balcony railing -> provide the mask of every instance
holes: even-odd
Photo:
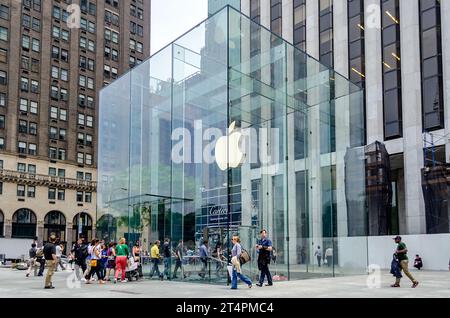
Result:
[[[91,192],[96,192],[97,186],[97,182],[84,180],[74,179],[64,177],[56,176],[52,176],[36,174],[26,172],[22,172],[7,170],[0,169],[0,181],[12,183],[17,183],[30,185],[37,186],[42,186],[53,187],[63,189],[70,189]]]

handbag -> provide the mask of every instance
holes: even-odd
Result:
[[[91,267],[96,267],[97,265],[97,259],[91,259],[90,262]]]

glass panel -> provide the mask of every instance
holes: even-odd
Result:
[[[101,91],[100,140],[99,199],[97,228],[111,238],[126,237],[129,244],[137,242],[141,245],[141,260],[144,273],[157,272],[184,280],[198,280],[224,284],[228,281],[226,265],[232,255],[231,237],[237,234],[253,260],[243,266],[243,273],[254,279],[258,274],[256,243],[261,229],[266,229],[274,248],[269,258],[276,263],[276,280],[298,279],[349,273],[364,273],[367,263],[365,238],[350,239],[350,229],[361,229],[360,223],[366,222],[365,181],[365,156],[352,156],[347,154],[364,152],[364,129],[363,92],[344,78],[232,8],[227,6]],[[345,181],[350,168],[359,187],[350,191]],[[164,258],[163,265],[151,259],[151,249],[160,251]],[[359,215],[361,222],[353,224],[352,214]],[[318,253],[327,266],[318,266]],[[359,262],[354,262],[352,253],[356,253]],[[323,1],[324,7],[329,6],[330,1]],[[320,245],[322,252],[316,253]]]

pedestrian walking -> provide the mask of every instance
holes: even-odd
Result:
[[[75,260],[75,274],[78,280],[81,280],[82,282],[86,281],[84,272],[85,273],[87,270],[86,259],[88,256],[88,247],[85,242],[83,238],[79,238],[76,243],[73,247],[71,252],[74,256]],[[80,268],[81,270],[81,276],[80,273]]]
[[[163,280],[163,275],[160,271],[159,269],[160,257],[160,252],[159,248],[160,246],[160,242],[158,239],[154,244],[151,249],[151,261],[153,265],[150,274],[150,279],[152,278],[155,272],[160,279]]]
[[[43,247],[37,248],[36,255],[36,263],[39,264],[39,271],[37,276],[43,276],[43,274],[45,269],[45,265],[46,261],[45,261],[43,249],[45,247],[41,246]]]
[[[59,266],[63,269],[61,270],[67,270],[62,262],[62,254],[64,249],[64,245],[62,244],[57,244],[56,246],[56,250],[57,262],[55,270],[57,273],[58,269],[58,265]]]
[[[37,276],[36,256],[37,250],[36,245],[37,244],[33,243],[29,251],[29,255],[28,266],[27,270],[26,277],[29,277],[32,269],[34,269],[34,276]]]
[[[315,252],[314,256],[316,256],[317,257],[318,267],[321,267],[322,251],[320,247],[321,246],[318,246]]]
[[[128,256],[130,254],[128,246],[126,244],[126,240],[125,238],[121,238],[115,248],[116,262],[115,276],[114,283],[117,283],[118,276],[120,270],[121,274],[121,282],[124,283],[126,282],[126,277],[125,279]]]
[[[413,277],[409,271],[408,266],[408,260],[407,253],[408,251],[406,245],[402,240],[402,239],[399,235],[392,239],[394,239],[397,246],[395,253],[396,253],[398,260],[400,264],[400,271],[402,271],[403,269],[404,274],[410,279],[413,284],[412,283],[412,288],[416,288],[418,286],[419,282]],[[397,277],[395,283],[390,286],[392,287],[400,287],[400,283],[401,277]]]
[[[233,247],[231,252],[233,268],[232,270],[232,274],[231,289],[237,289],[238,282],[238,278],[242,280],[250,289],[252,286],[252,282],[248,277],[243,274],[242,273],[242,267],[241,263],[240,258],[242,252],[242,248],[240,242],[241,242],[239,236],[234,236],[233,235],[232,240]]]
[[[164,242],[163,249],[163,257],[164,269],[163,276],[167,276],[165,277],[169,280],[171,279],[170,275],[171,269],[171,260],[172,254],[170,244],[170,239],[168,238],[166,238]]]
[[[212,257],[213,257],[216,263],[216,267],[215,272],[217,277],[220,278],[220,271],[224,268],[224,264],[223,259],[224,261],[223,253],[222,242],[220,241],[218,241],[212,253]]]
[[[273,245],[271,240],[267,238],[267,231],[264,229],[260,231],[260,239],[257,243],[256,248],[258,254],[258,258],[257,262],[258,264],[258,268],[261,272],[259,281],[256,285],[259,287],[263,286],[266,275],[267,277],[267,282],[266,286],[272,286],[273,284],[272,277],[269,269],[269,265],[271,260],[271,253],[273,249]]]
[[[175,261],[176,259],[175,268],[173,274],[173,278],[175,279],[179,278],[177,276],[177,270],[180,269],[182,274],[183,274],[183,277],[186,278],[186,276],[183,272],[183,257],[184,253],[183,246],[183,240],[180,240],[175,250]]]
[[[325,258],[327,262],[327,266],[330,267],[331,267],[331,266],[333,262],[333,249],[330,247],[325,250]]]
[[[205,278],[207,270],[208,259],[209,255],[208,250],[208,241],[206,240],[204,240],[202,245],[200,246],[199,251],[199,257],[202,264],[202,267],[198,275],[202,277],[203,278]]]
[[[108,250],[107,255],[108,259],[106,269],[105,281],[110,281],[110,274],[111,270],[114,270],[116,266],[116,256],[115,249],[116,243],[112,242],[111,241],[108,245]]]
[[[52,283],[52,277],[54,273],[56,266],[57,261],[56,252],[56,236],[52,235],[51,235],[49,239],[49,242],[45,244],[44,249],[43,249],[45,261],[48,268],[47,273],[45,280],[45,289],[53,289],[55,288]]]
[[[101,244],[99,240],[97,239],[93,239],[91,243],[90,260],[91,269],[86,278],[87,279],[86,284],[90,284],[91,282],[91,278],[95,274],[96,274],[98,281],[99,284],[104,284],[102,273],[101,256]]]

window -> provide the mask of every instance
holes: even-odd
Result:
[[[55,159],[56,161],[57,157],[57,149],[53,147],[49,147],[49,158],[51,159]]]
[[[82,75],[80,75],[79,78],[79,85],[82,87],[86,87],[86,77]]]
[[[60,128],[59,131],[59,138],[61,141],[65,141],[66,139],[67,132],[66,129]],[[64,160],[66,159],[62,159],[60,160]]]
[[[28,92],[29,88],[28,89],[29,83],[29,82],[28,78],[21,77],[21,91],[23,91]]]
[[[67,121],[67,110],[63,109],[60,109],[60,120],[65,121]]]
[[[81,94],[79,94],[78,101],[79,106],[84,107],[86,106],[86,100],[85,95]]]
[[[58,160],[64,160],[62,161],[66,160],[66,150],[64,149],[58,149]]]
[[[132,39],[130,39],[130,42],[129,47],[131,50],[135,50],[136,48],[136,41]]]
[[[39,60],[33,59],[31,59],[31,71],[35,73],[38,73],[39,71]]]
[[[49,135],[50,139],[56,140],[57,139],[58,129],[55,127],[50,127],[49,131]]]
[[[50,118],[54,119],[58,119],[58,108],[55,107],[51,107],[50,110]]]
[[[31,210],[23,208],[15,212],[12,218],[12,238],[28,238],[33,239],[36,235],[36,231],[37,223],[35,214]],[[25,186],[20,185],[21,189],[20,190],[23,198],[25,195]],[[18,187],[18,194],[19,192],[19,185]]]
[[[34,10],[39,11],[41,11],[41,0],[33,0],[33,6]]]
[[[137,42],[136,50],[141,53],[143,53],[143,44],[141,42]]]
[[[333,68],[334,64],[333,41],[334,36],[333,23],[333,0],[320,0],[319,3],[319,40],[320,44],[319,46],[320,56],[319,60],[328,67]]]
[[[69,31],[65,30],[61,30],[61,36],[62,40],[68,42],[69,40]]]
[[[26,164],[24,163],[18,163],[17,167],[17,171],[20,172],[26,172]]]
[[[110,66],[106,65],[104,65],[104,77],[105,77],[109,78],[110,76]]]
[[[77,143],[80,145],[84,145],[84,134],[82,133],[78,133]]]
[[[119,54],[117,50],[113,49],[112,48],[112,53],[111,57],[113,61],[118,61],[119,59]]]
[[[28,190],[27,195],[29,198],[35,198],[35,186],[28,186]]]
[[[28,100],[22,98],[20,99],[19,110],[23,112],[27,112],[28,110]]]
[[[0,93],[0,107],[6,107],[6,94],[4,93]]]
[[[86,68],[87,66],[87,58],[84,56],[80,56],[79,66],[82,68]]]
[[[55,26],[53,26],[52,31],[52,36],[55,38],[60,38],[61,34],[61,31],[59,27]]]
[[[90,192],[86,192],[85,195],[85,202],[90,203],[92,202],[92,193]]]
[[[31,155],[36,156],[37,154],[37,145],[32,143],[30,143],[28,147],[28,154]]]
[[[6,49],[0,48],[0,62],[3,63],[7,63],[8,59],[8,51]]]
[[[64,81],[68,81],[68,71],[64,69],[62,69],[61,68],[60,79]]]
[[[21,154],[26,154],[27,146],[25,142],[18,142],[18,153]]]
[[[49,176],[56,176],[56,170],[57,172],[56,168],[50,167],[49,170]]]
[[[85,157],[85,163],[88,165],[92,165],[92,155],[90,154],[86,154]]]
[[[52,66],[52,69],[51,74],[52,78],[57,79],[59,79],[59,68],[55,66]]]
[[[5,117],[4,115],[0,115],[0,129],[4,129],[5,127]]]
[[[37,135],[37,123],[30,122],[29,125],[29,134],[32,135]]]
[[[2,27],[0,25],[0,40],[4,41],[8,41],[8,29],[4,27]]]
[[[77,202],[83,202],[83,192],[77,191],[76,198],[77,196]]]
[[[32,80],[31,83],[31,92],[34,93],[39,93],[39,82],[35,80]]]
[[[6,85],[7,83],[7,72],[3,71],[0,71],[0,85]]]
[[[25,197],[25,185],[17,185],[17,196],[20,197]]]
[[[66,89],[62,88],[60,90],[60,97],[62,101],[68,101],[68,91]]]
[[[87,87],[90,89],[94,89],[94,82],[93,78],[88,78],[87,81]]]
[[[32,50],[36,52],[40,52],[40,40],[38,39],[33,38],[32,41]]]
[[[3,137],[0,137],[0,150],[4,150],[5,148],[5,142]]]
[[[61,9],[59,7],[55,6],[53,6],[53,18],[60,19],[61,19]]]
[[[58,200],[63,201],[65,200],[65,190],[63,189],[58,189]]]
[[[56,189],[54,188],[49,188],[48,191],[48,199],[51,200],[55,200],[56,198]]]
[[[422,75],[422,109],[423,131],[431,131],[444,128],[444,101],[443,94],[444,90],[443,85],[442,55],[441,18],[441,9],[439,1],[419,0],[420,12],[421,53]]]
[[[88,95],[87,100],[87,106],[90,108],[94,108],[95,106],[94,98],[93,97],[89,97]]]
[[[92,174],[91,173],[87,173],[86,171],[85,176],[85,180],[88,181],[92,181]]]
[[[95,52],[95,45],[94,41],[88,40],[88,50],[92,52]]]
[[[38,112],[38,102],[32,101],[30,101],[30,113],[35,114],[39,113]]]
[[[87,47],[87,39],[83,37],[80,37],[80,45],[79,43],[80,48],[86,49]]]
[[[22,17],[22,26],[26,28],[30,28],[31,24],[31,17],[29,15],[25,14],[23,14]]]
[[[84,179],[83,172],[77,171],[76,178],[79,180],[83,180]]]
[[[78,124],[84,126],[85,124],[85,115],[83,114],[78,114]]]
[[[95,69],[95,64],[94,60],[90,59],[88,59],[88,69],[92,71],[96,70]]]
[[[77,153],[77,163],[82,164],[84,164],[84,154],[82,153]]]
[[[93,136],[88,134],[86,134],[86,146],[92,147],[93,141]]]
[[[403,133],[402,122],[402,109],[401,86],[400,39],[400,19],[399,0],[382,0],[382,44],[383,62],[382,66],[383,76],[384,116],[384,132],[386,140],[402,137]],[[396,79],[396,82],[392,82],[392,79]]]
[[[93,128],[93,120],[94,122],[93,116],[86,116],[86,126],[92,128]]]
[[[32,29],[37,32],[40,32],[41,24],[39,19],[33,17],[32,22]]]
[[[67,62],[69,61],[69,54],[67,50],[62,49],[61,52],[61,60]]]
[[[30,164],[28,166],[28,173],[32,174],[36,174],[37,170],[36,169],[36,165]]]
[[[9,20],[9,7],[5,5],[0,5],[0,18],[7,20]]]

